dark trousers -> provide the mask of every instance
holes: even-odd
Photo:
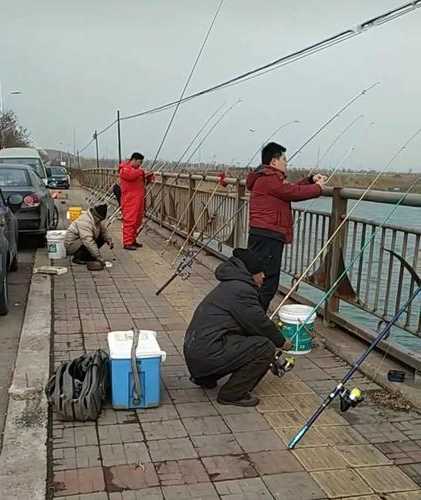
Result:
[[[231,377],[228,380],[221,388],[217,397],[227,401],[237,401],[247,396],[257,385],[267,372],[275,356],[275,346],[270,340],[263,337],[256,337],[256,343],[250,347],[250,361],[241,366],[234,371],[218,372],[210,376],[195,379],[198,384],[209,384],[217,381],[230,373]]]
[[[113,189],[113,193],[117,201],[119,206],[121,206],[121,188],[118,184],[114,184]]]
[[[83,244],[73,255],[73,258],[82,261],[87,262],[91,262],[96,260],[89,251]],[[101,248],[104,244],[105,243],[104,239],[100,236],[96,241],[98,248]]]
[[[271,301],[275,295],[279,286],[281,262],[284,243],[282,241],[263,236],[258,236],[250,233],[248,240],[248,248],[256,253],[267,262],[267,264],[263,286],[259,289],[259,297],[261,304],[265,311],[267,311]]]

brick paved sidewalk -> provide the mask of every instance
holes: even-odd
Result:
[[[215,283],[212,273],[197,263],[189,281],[176,280],[161,297],[155,297],[155,291],[170,275],[174,249],[162,256],[163,240],[151,231],[146,235],[144,248],[130,254],[118,248],[106,258],[115,258],[112,268],[99,273],[90,273],[84,267],[72,266],[67,274],[54,278],[54,364],[73,358],[86,351],[107,347],[106,336],[110,330],[137,328],[157,330],[160,346],[169,354],[162,368],[162,403],[159,408],[142,411],[115,411],[108,405],[96,423],[63,423],[53,417],[51,438],[52,472],[50,480],[50,497],[87,500],[215,499],[306,499],[350,498],[362,500],[421,500],[421,417],[415,412],[400,412],[378,408],[367,403],[342,415],[334,409],[328,409],[294,452],[286,449],[288,440],[348,367],[343,361],[319,347],[309,355],[298,359],[296,368],[280,380],[270,373],[258,387],[257,393],[263,402],[254,410],[216,404],[216,391],[205,391],[190,384],[182,353],[183,336],[194,307]],[[369,389],[377,387],[361,375],[357,375],[358,385]],[[115,226],[115,240],[119,242],[119,228]]]

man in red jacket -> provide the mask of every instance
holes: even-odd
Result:
[[[247,187],[250,192],[250,223],[248,247],[269,263],[265,273],[266,277],[264,284],[260,289],[260,301],[266,312],[279,286],[280,271],[282,254],[284,244],[291,243],[293,238],[293,220],[291,206],[291,201],[301,201],[319,197],[326,178],[319,174],[304,179],[296,183],[287,183],[287,167],[286,148],[276,143],[270,142],[262,150],[262,165],[248,175],[247,180]]]
[[[145,172],[141,167],[144,157],[141,153],[133,153],[129,161],[122,162],[119,167],[119,171],[121,192],[121,207],[123,222],[123,247],[127,250],[135,250],[143,245],[136,242],[137,232],[143,220],[145,200],[145,184],[147,184],[152,180],[153,174]]]

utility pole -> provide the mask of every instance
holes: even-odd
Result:
[[[96,147],[96,161],[97,169],[99,169],[99,158],[98,141],[98,137],[97,130],[95,130],[93,137],[95,141]]]
[[[118,154],[119,164],[120,164],[122,160],[121,145],[121,138],[120,119],[120,112],[121,111],[117,110],[117,125],[118,143]]]

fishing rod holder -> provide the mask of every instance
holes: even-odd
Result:
[[[295,364],[295,358],[291,356],[287,356],[282,359],[282,353],[281,351],[277,353],[276,352],[274,361],[271,363],[270,368],[272,372],[275,376],[282,377],[288,372],[294,368]]]
[[[192,272],[192,266],[194,258],[194,251],[191,247],[188,250],[184,251],[177,257],[176,262],[176,267],[177,273],[183,280],[187,280],[191,276]]]
[[[344,387],[339,394],[340,402],[340,408],[342,412],[347,411],[350,407],[354,408],[364,401],[364,398],[361,391],[358,387],[356,387],[350,390]]]

